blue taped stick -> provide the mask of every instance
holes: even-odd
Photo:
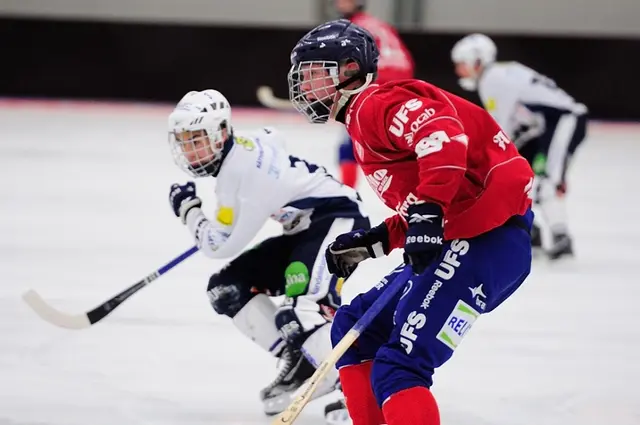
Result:
[[[162,275],[183,261],[198,251],[198,246],[193,246],[188,250],[183,253],[168,263],[157,270],[158,275]]]

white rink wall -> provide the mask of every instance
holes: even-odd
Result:
[[[173,258],[192,244],[188,232],[170,211],[167,196],[170,184],[189,180],[173,163],[168,150],[165,122],[172,105],[147,105],[0,100],[0,236],[0,425],[173,424],[269,424],[262,415],[257,391],[274,377],[274,361],[235,331],[226,317],[215,316],[204,293],[209,275],[225,264],[197,254],[130,299],[103,322],[85,331],[60,330],[40,321],[20,300],[21,292],[33,287],[59,309],[77,313],[92,308]],[[640,421],[640,391],[634,383],[640,381],[640,328],[634,325],[640,288],[638,282],[640,205],[635,196],[640,178],[640,125],[594,123],[569,175],[571,225],[576,237],[576,259],[550,264],[536,258],[531,276],[521,289],[497,311],[480,319],[449,363],[436,373],[434,390],[441,404],[444,424],[539,425],[637,425]],[[321,163],[334,172],[341,129],[338,125],[310,125],[295,113],[235,109],[233,115],[237,130],[272,125],[287,134],[290,153]],[[373,285],[401,256],[396,252],[392,258],[367,263],[345,288],[345,299]],[[362,181],[360,188],[375,222],[390,214]],[[213,180],[197,181],[206,211],[214,211]],[[300,419],[301,425],[321,424],[322,402],[311,404]],[[269,222],[255,240],[279,233],[276,225]]]

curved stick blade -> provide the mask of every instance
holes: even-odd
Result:
[[[22,297],[26,304],[30,306],[33,311],[44,320],[59,327],[69,329],[82,329],[90,327],[91,324],[86,314],[73,315],[64,313],[57,310],[51,306],[34,290],[30,290],[25,292]]]
[[[265,86],[260,86],[257,90],[256,94],[259,101],[263,106],[274,109],[284,110],[288,110],[293,111],[294,107],[288,99],[276,98],[271,87]]]

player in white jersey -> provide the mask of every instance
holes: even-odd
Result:
[[[576,101],[549,78],[518,62],[496,62],[497,49],[495,43],[487,36],[480,34],[471,34],[458,41],[453,48],[451,54],[461,86],[467,90],[478,91],[481,102],[515,143],[521,153],[530,163],[536,175],[534,195],[536,219],[532,238],[534,245],[540,245],[549,258],[554,259],[573,253],[572,240],[568,230],[565,201],[567,168],[576,149],[586,136],[587,116],[587,106]]]
[[[207,294],[216,313],[229,316],[237,328],[266,351],[279,358],[280,369],[275,380],[261,391],[265,414],[280,413],[290,402],[294,393],[312,374],[331,349],[329,330],[333,314],[340,304],[339,286],[341,282],[328,272],[324,253],[328,244],[342,233],[371,225],[361,209],[360,197],[355,190],[336,181],[323,168],[287,154],[280,136],[274,129],[263,129],[252,134],[235,133],[231,125],[231,110],[227,99],[216,90],[186,93],[169,117],[169,141],[176,164],[193,177],[216,177],[217,211],[211,220],[204,213],[193,182],[171,185],[170,203],[176,216],[186,225],[200,250],[210,258],[229,258],[240,254],[221,270],[210,277]],[[269,218],[282,224],[283,233],[245,250]],[[316,397],[333,391],[337,382],[337,372],[324,382]],[[278,306],[268,297],[284,295],[284,301]]]

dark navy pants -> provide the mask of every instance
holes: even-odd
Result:
[[[415,386],[432,387],[434,370],[447,361],[479,316],[496,308],[518,288],[529,274],[531,265],[531,243],[529,233],[534,214],[530,211],[524,216],[514,217],[502,226],[473,239],[447,241],[438,259],[420,275],[413,275],[407,282],[404,288],[382,311],[338,362],[337,367],[357,364],[373,359],[372,386],[380,406],[390,395]],[[332,327],[332,341],[335,346],[385,289],[397,273],[391,273],[372,289],[358,296],[348,305],[342,306],[336,314]]]

